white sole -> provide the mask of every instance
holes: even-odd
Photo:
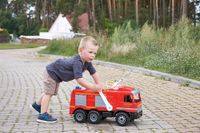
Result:
[[[36,110],[32,107],[31,103],[29,107],[32,111],[34,111]]]
[[[38,119],[37,118],[37,122],[42,123],[56,123],[58,121],[46,121]]]

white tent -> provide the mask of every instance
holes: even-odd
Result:
[[[61,14],[59,14],[59,15],[51,27],[49,31],[50,32],[40,32],[39,36],[25,36],[21,35],[20,37],[21,39],[23,38],[27,40],[35,40],[40,39],[44,40],[43,39],[47,40],[60,39],[67,39],[72,38],[76,35],[75,34],[72,30],[72,26],[71,25],[68,21],[66,17]],[[77,33],[76,34],[77,36]]]
[[[40,32],[40,36],[45,38],[54,39],[60,39],[73,38],[75,34],[73,34],[75,33],[71,31],[72,29],[72,28],[71,24],[70,24],[65,16],[62,15],[64,14],[59,14],[59,15],[51,27],[49,31],[50,32]]]
[[[49,31],[51,33],[58,33],[56,32],[64,33],[68,33],[72,30],[72,26],[71,25],[66,18],[65,16],[64,18],[62,14],[59,14],[59,15],[51,27]]]

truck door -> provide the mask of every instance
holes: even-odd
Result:
[[[128,110],[132,108],[133,102],[133,98],[132,94],[128,93],[124,93],[126,94],[120,94],[118,100],[117,98],[118,102],[117,101],[118,105],[117,109],[120,110]]]

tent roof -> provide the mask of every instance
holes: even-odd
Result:
[[[51,33],[67,33],[71,32],[72,28],[71,24],[69,23],[66,17],[63,17],[63,14],[59,14],[59,15],[51,27],[49,31]]]

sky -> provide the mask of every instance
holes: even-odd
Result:
[[[12,0],[7,0],[9,4]]]

